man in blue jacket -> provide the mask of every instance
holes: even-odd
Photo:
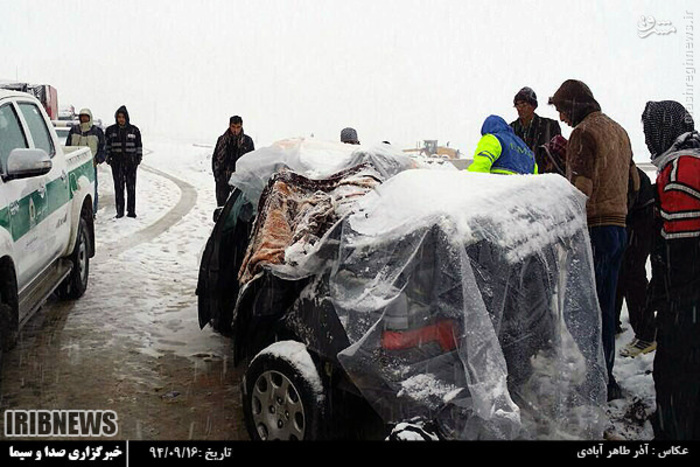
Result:
[[[537,174],[538,170],[534,155],[522,139],[516,136],[513,130],[504,119],[496,115],[490,115],[484,122],[481,129],[482,136],[475,151],[473,163],[468,167],[467,171],[474,172],[505,174]]]

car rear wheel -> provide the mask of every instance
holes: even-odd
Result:
[[[84,217],[81,217],[77,236],[76,244],[70,258],[73,265],[72,270],[59,289],[59,295],[65,299],[78,299],[84,294],[88,286],[90,241],[88,233],[88,229],[87,222]]]
[[[14,285],[14,271],[6,268],[0,265],[0,272],[9,276],[6,281],[0,284],[0,372],[2,368],[3,355],[16,345],[18,334],[17,319],[17,315],[11,303],[16,302],[16,289]]]
[[[321,379],[305,346],[296,342],[287,341],[274,344],[261,352],[254,358],[245,374],[243,396],[245,420],[249,435],[254,440],[310,440],[321,439],[324,433],[322,427],[327,398]]]

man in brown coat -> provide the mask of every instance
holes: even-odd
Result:
[[[628,186],[638,189],[639,181],[632,159],[632,152],[629,137],[622,127],[604,113],[587,85],[578,80],[566,80],[549,100],[560,114],[560,120],[574,128],[567,145],[566,178],[587,196],[587,217],[593,256],[597,293],[602,315],[602,339],[608,374],[608,400],[623,397],[613,375],[616,324],[615,301],[618,275],[627,240],[626,229],[626,220],[628,205]]]

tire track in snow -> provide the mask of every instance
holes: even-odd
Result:
[[[193,209],[196,204],[197,198],[197,190],[193,186],[181,179],[160,170],[144,164],[141,169],[172,181],[180,189],[181,195],[177,204],[161,218],[154,223],[144,228],[125,238],[109,243],[102,245],[96,253],[96,259],[118,255],[134,247],[147,242],[161,235],[178,222],[188,213]],[[113,196],[108,200],[112,205],[114,201]]]

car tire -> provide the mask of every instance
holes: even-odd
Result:
[[[243,381],[243,405],[246,427],[252,440],[318,440],[324,437],[324,418],[326,414],[326,403],[328,399],[324,386],[310,355],[303,344],[291,341],[286,341],[273,344],[261,352],[253,359],[246,372]]]
[[[76,243],[73,251],[70,256],[70,260],[73,266],[70,274],[64,281],[59,288],[59,296],[63,299],[68,299],[72,300],[80,298],[85,292],[88,286],[90,241],[87,222],[81,215],[77,236]]]

